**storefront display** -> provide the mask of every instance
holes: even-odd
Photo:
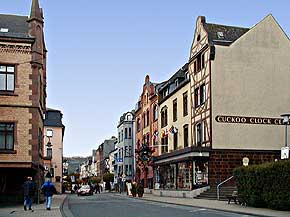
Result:
[[[182,162],[177,164],[178,166],[178,176],[177,180],[178,186],[177,184],[177,189],[184,190],[190,190],[191,188],[192,166],[192,161],[187,161],[189,162]]]
[[[159,177],[157,177],[160,189],[176,189],[176,164],[169,164],[171,165],[159,166],[158,171],[158,173]]]
[[[166,164],[156,166],[154,170],[154,189],[173,190],[187,190],[185,191],[191,190],[202,187],[208,185],[208,161],[204,160],[196,159],[196,160],[176,162],[177,163]]]

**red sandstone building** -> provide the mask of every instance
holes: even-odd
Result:
[[[30,16],[6,15],[0,14],[0,101],[0,200],[11,201],[22,200],[22,185],[25,180],[26,176],[32,176],[37,185],[38,190],[43,180],[43,132],[44,116],[46,105],[46,55],[47,51],[45,45],[43,28],[44,24],[44,20],[42,11],[37,0],[33,0],[31,10]]]
[[[157,137],[154,136],[154,133],[158,132],[158,100],[157,91],[161,84],[152,83],[148,75],[145,77],[145,81],[141,95],[136,106],[135,114],[136,132],[136,146],[135,150],[136,154],[136,172],[135,177],[137,181],[141,181],[145,187],[149,188],[153,188],[153,167],[152,158],[144,161],[140,157],[139,151],[144,147],[149,147],[153,155],[158,155],[158,152],[154,144],[157,142]]]

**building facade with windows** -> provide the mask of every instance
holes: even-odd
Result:
[[[158,84],[150,81],[150,78],[147,74],[143,87],[142,92],[138,101],[136,105],[135,112],[136,134],[135,158],[136,160],[136,181],[141,181],[146,188],[153,188],[153,165],[152,156],[158,155],[157,149],[159,149],[154,145],[157,141],[155,136],[158,132],[158,98],[157,91],[162,85],[162,83]],[[142,153],[144,149],[148,149],[148,156],[144,157],[144,154],[142,157]]]
[[[130,181],[134,178],[135,164],[135,160],[134,156],[135,150],[135,112],[134,110],[125,113],[121,116],[117,127],[118,131],[118,142],[116,145],[116,151],[117,155],[115,161],[116,166],[117,164],[117,169],[115,172],[115,176],[119,177],[124,176],[126,180]]]
[[[44,124],[44,141],[43,145],[44,155],[44,164],[46,167],[47,172],[49,172],[57,191],[61,193],[62,192],[63,162],[63,141],[64,137],[65,127],[62,122],[63,115],[60,110],[58,110],[47,108],[46,110]]]
[[[190,80],[188,68],[188,64],[186,64],[181,68],[167,81],[163,85],[158,91],[159,111],[158,130],[159,134],[158,139],[158,156],[154,157],[155,189],[178,190],[190,190],[208,185],[208,172],[207,168],[204,168],[204,164],[207,164],[208,156],[200,156],[200,152],[192,147],[191,124],[191,115],[190,84]]]
[[[47,51],[45,45],[43,28],[44,26],[42,9],[40,8],[37,0],[32,0],[30,16],[7,15],[1,14],[0,19],[0,118],[0,200],[13,201],[22,200],[21,187],[27,176],[32,176],[37,185],[38,190],[43,181],[44,168],[43,163],[43,126],[46,103],[46,55]],[[39,197],[38,191],[35,197]],[[5,198],[1,198],[4,194]]]
[[[280,115],[289,111],[290,105],[290,64],[289,60],[290,56],[289,50],[290,46],[289,39],[271,14],[251,28],[246,28],[207,23],[205,17],[201,16],[197,18],[193,41],[190,53],[189,65],[190,81],[190,94],[193,101],[191,111],[192,145],[195,149],[199,149],[202,156],[209,155],[208,169],[209,185],[215,185],[230,177],[234,168],[242,165],[242,159],[248,159],[250,164],[257,164],[278,159],[284,138],[284,129]]]

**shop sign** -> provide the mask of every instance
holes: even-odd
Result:
[[[243,164],[243,166],[248,166],[249,162],[249,158],[248,157],[244,157],[242,160]]]
[[[255,117],[237,116],[227,116],[219,115],[215,117],[215,120],[220,123],[228,123],[247,124],[253,124],[272,125],[284,125],[283,123],[283,119],[279,118],[273,118],[259,117]]]
[[[281,150],[281,159],[288,159],[289,157],[289,147],[282,147]]]

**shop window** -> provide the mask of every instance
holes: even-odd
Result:
[[[178,167],[177,184],[178,189],[186,190],[190,190],[191,188],[191,184],[192,166],[192,162],[190,161],[186,162],[184,162],[178,163]]]
[[[176,98],[173,102],[173,122],[177,121],[177,100]]]
[[[156,176],[156,180],[158,183],[160,188],[163,189],[176,189],[176,164],[172,164],[168,165],[160,166],[156,172],[157,178]]]
[[[208,185],[208,162],[200,161],[195,161],[194,164],[194,176],[193,181],[194,185],[200,186],[204,186]]]

